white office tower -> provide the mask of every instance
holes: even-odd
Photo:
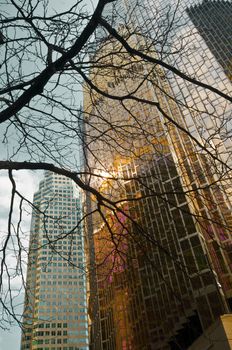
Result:
[[[88,350],[87,312],[86,303],[86,286],[84,244],[82,229],[80,222],[81,214],[81,203],[80,194],[74,183],[70,179],[45,171],[45,177],[40,183],[38,192],[34,195],[29,254],[27,278],[25,295],[24,318],[24,331],[22,337],[21,349],[40,350]]]

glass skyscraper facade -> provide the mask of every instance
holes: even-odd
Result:
[[[172,137],[177,158],[182,165],[182,175],[185,185],[196,195],[188,196],[194,214],[199,216],[198,222],[203,230],[208,248],[209,259],[220,280],[230,305],[232,293],[231,248],[231,213],[232,199],[231,194],[232,184],[230,179],[225,174],[231,170],[232,149],[231,134],[232,130],[231,103],[213,92],[193,84],[167,70],[165,75],[169,84],[171,95],[177,102],[180,115],[179,122],[199,143],[191,141],[192,145],[188,151],[188,142],[184,141],[183,136],[177,141]],[[151,32],[166,31],[165,41],[158,45],[159,57],[191,77],[216,88],[220,91],[230,95],[232,90],[231,79],[231,52],[232,44],[230,16],[232,5],[232,1],[203,0],[181,1],[176,3],[171,1],[154,2],[147,0],[146,5],[145,17],[150,19],[148,27]],[[159,24],[155,25],[151,17],[156,14],[161,17]],[[137,11],[135,15],[143,31],[141,18]],[[202,185],[205,189],[199,190]],[[131,6],[133,2],[127,2]],[[216,186],[210,186],[213,182]]]
[[[91,349],[118,350],[187,349],[194,340],[222,314],[230,311],[232,293],[231,184],[229,168],[231,164],[231,105],[223,98],[178,76],[164,68],[152,67],[139,58],[131,58],[110,35],[102,44],[96,53],[96,66],[90,73],[90,77],[97,87],[109,94],[120,96],[133,94],[134,99],[111,100],[100,95],[90,88],[85,88],[86,138],[87,170],[103,178],[91,176],[88,181],[108,198],[122,204],[117,210],[98,208],[98,213],[93,217],[92,234],[95,252],[97,289],[90,299],[90,310],[97,306],[98,312],[90,313],[93,332],[91,342]],[[229,75],[202,33],[207,30],[206,20],[202,30],[198,21],[191,16],[203,11],[205,4],[214,9],[226,6],[231,7],[231,2],[215,1],[125,1],[112,3],[115,7],[111,22],[129,42],[140,50],[163,60],[190,76],[215,87],[221,91],[229,94],[231,90]],[[210,30],[219,32],[216,21],[214,27],[212,15]],[[219,45],[228,41],[228,35],[222,36]],[[230,61],[231,52],[222,48]],[[228,24],[228,16],[219,11]],[[110,6],[105,17],[110,17]],[[94,201],[91,210],[96,209]]]
[[[86,275],[83,232],[80,222],[81,216],[81,200],[79,191],[73,182],[69,179],[49,172],[45,172],[45,178],[40,182],[39,189],[34,195],[30,239],[27,278],[25,292],[25,301],[21,350],[88,350],[88,337],[86,291]]]
[[[232,79],[232,28],[231,24],[232,10],[232,3],[229,1],[213,1],[205,0],[187,8],[187,12],[189,16],[195,27],[204,40],[207,45],[209,49],[220,64],[222,66],[225,73],[231,81]]]

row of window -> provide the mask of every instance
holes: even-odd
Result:
[[[69,275],[68,274],[64,274],[65,271],[61,271],[63,272],[59,274],[51,274],[45,273],[41,274],[41,277],[47,279],[59,279],[57,278],[64,279],[83,279],[85,277],[82,272],[81,274],[77,273],[80,271],[77,269],[71,272],[73,273]],[[75,271],[75,275],[74,273]],[[70,274],[70,271],[69,272]]]
[[[55,329],[56,328],[66,328],[79,327],[86,326],[86,323],[82,322],[74,323],[70,323],[64,322],[66,323],[60,322],[57,323],[53,322],[51,323],[44,323],[36,324],[35,323],[34,328],[43,328],[47,329],[51,328]]]
[[[77,285],[84,286],[84,282],[74,281],[42,281],[41,280],[40,285]],[[38,284],[39,286],[39,283]]]
[[[39,290],[40,293],[46,293],[47,296],[47,293],[55,292],[56,293],[52,295],[56,296],[57,294],[57,288],[55,287],[49,286],[51,287],[41,287]],[[59,287],[59,293],[71,293],[72,291],[75,292],[77,291],[76,287]],[[79,288],[79,292],[80,291],[84,293],[85,291],[85,289],[83,288]],[[82,297],[86,294],[81,294],[80,297]]]
[[[52,259],[53,262],[54,261],[63,261],[58,263],[58,266],[68,266],[68,263],[64,261],[64,258],[60,256],[56,257],[58,256],[51,255],[49,258],[49,259],[46,257],[41,257],[41,256],[37,259],[40,261],[47,261],[47,264],[50,264]],[[82,261],[83,263],[83,257],[82,259],[78,258],[79,259],[75,258],[72,257],[71,261]]]
[[[68,338],[70,339],[64,338],[59,338],[55,339],[43,339],[33,340],[32,344],[34,345],[39,344],[37,345],[48,344],[59,344],[76,343],[87,343],[87,339],[83,338],[77,339],[79,338]]]
[[[47,293],[47,291],[46,290],[46,294],[40,294],[39,297],[37,297],[38,300],[42,300],[57,299],[63,299],[68,300],[69,304],[70,302],[70,300],[77,302],[78,299],[78,304],[82,306],[86,306],[86,296],[82,288],[79,288],[79,289],[75,287],[75,293],[71,294],[66,293],[68,292],[63,292],[59,291],[59,293]],[[82,293],[84,294],[81,294]]]
[[[71,321],[76,321],[80,319],[81,320],[86,320],[87,323],[87,316],[85,315],[79,315],[81,316],[75,315],[69,315],[63,314],[65,315],[56,315],[56,319],[60,320]],[[57,310],[56,309],[54,310],[49,309],[47,310],[40,310],[39,314],[38,312],[38,317],[39,317],[41,321],[48,321],[51,317],[47,315],[42,315],[45,314],[57,314]],[[52,311],[54,312],[51,312]]]
[[[88,336],[88,330],[86,329],[82,329],[80,330],[63,330],[41,331],[36,331],[34,334],[35,337],[54,336],[58,336],[77,335],[84,335]]]
[[[88,347],[76,347],[71,346],[67,347],[57,347],[56,350],[88,350]],[[50,348],[46,347],[41,347],[37,348],[37,350],[50,350]],[[24,347],[24,349],[29,349],[29,345],[28,347]]]
[[[62,262],[61,264],[60,262],[61,265],[57,265],[60,263],[57,264],[56,262],[56,265],[52,265],[53,263],[48,265],[47,264],[43,264],[41,267],[46,270],[45,271],[45,272],[50,273],[58,272],[59,274],[59,272],[63,274],[66,273],[70,273],[71,270],[72,274],[72,276],[75,271],[75,270],[72,269],[66,265],[67,266],[62,267]],[[79,272],[77,268],[76,270],[76,274],[77,273]],[[52,267],[54,266],[58,266],[58,268],[56,267]],[[83,276],[83,271],[82,274]]]

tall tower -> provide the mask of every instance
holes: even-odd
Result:
[[[218,0],[215,1],[205,0],[201,2],[191,6],[187,8],[187,12],[193,23],[206,43],[208,47],[217,60],[223,68],[226,74],[231,81],[232,79],[232,28],[231,24],[232,10],[232,4],[230,1]]]
[[[231,290],[229,270],[225,264],[224,257],[229,259],[214,236],[209,234],[224,233],[226,242],[231,242],[228,232],[224,232],[225,220],[219,228],[221,217],[216,215],[219,210],[227,209],[220,187],[211,192],[206,185],[202,190],[201,183],[213,181],[213,175],[206,155],[197,149],[189,133],[184,131],[186,126],[179,107],[171,95],[171,88],[164,70],[131,58],[113,38],[103,41],[96,55],[96,62],[100,65],[90,71],[90,79],[98,87],[98,91],[85,86],[86,140],[87,169],[89,174],[88,183],[98,189],[110,202],[105,207],[103,202],[97,204],[93,201],[91,211],[95,212],[93,219],[93,237],[95,252],[98,294],[91,297],[98,298],[100,325],[100,330],[91,343],[93,349],[99,350],[100,341],[103,349],[117,350],[126,349],[141,350],[186,348],[222,314],[228,311],[224,294],[227,285]],[[145,41],[131,35],[128,42],[146,52],[147,48]],[[217,195],[218,207],[210,211],[216,216],[206,216]],[[108,94],[121,97],[110,100],[98,93],[101,89]],[[213,266],[214,249],[217,250],[217,259]],[[120,98],[125,95],[133,94],[133,98]],[[90,299],[90,310],[95,300]],[[91,321],[95,323],[94,315],[91,314]],[[123,26],[120,29],[123,36]],[[116,207],[111,203],[117,203]]]
[[[24,317],[23,321],[24,329],[22,336],[21,350],[59,350],[88,350],[87,312],[86,303],[86,283],[83,233],[80,222],[81,214],[81,201],[80,194],[72,181],[62,176],[45,171],[45,177],[40,183],[38,191],[34,194],[29,251],[28,268],[25,295]]]
[[[231,177],[227,177],[226,172],[231,173],[232,159],[232,147],[231,134],[232,130],[231,103],[208,89],[204,89],[180,77],[169,70],[165,70],[163,78],[167,80],[169,93],[176,102],[179,116],[178,123],[190,134],[189,142],[181,135],[178,142],[174,136],[169,139],[175,149],[175,153],[181,164],[182,179],[192,195],[187,196],[192,204],[193,213],[199,217],[199,222],[208,246],[208,257],[214,271],[220,279],[220,284],[223,288],[228,302],[232,308],[231,226],[232,188]],[[133,15],[133,22],[139,25],[141,35],[148,36],[152,42],[159,58],[190,77],[216,88],[220,91],[231,96],[231,74],[232,70],[231,63],[232,42],[230,21],[232,8],[232,1],[218,0],[183,0],[175,2],[168,0],[161,1],[145,0],[143,6],[134,6],[134,0],[124,0]],[[193,143],[188,152],[188,142]],[[199,143],[193,142],[194,137]],[[200,190],[203,185],[206,190]],[[210,185],[215,182],[215,186]]]

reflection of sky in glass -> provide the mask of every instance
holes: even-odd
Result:
[[[186,9],[195,4],[201,4],[203,1],[189,1],[185,0],[177,1],[156,1],[146,0],[141,7],[133,8],[135,1],[126,1],[128,8],[132,12],[135,19],[133,23],[139,23],[141,31],[153,42],[160,57],[169,64],[173,65],[190,76],[215,87],[220,90],[226,93],[231,93],[231,84],[225,74],[223,69],[190,19]],[[229,156],[227,152],[231,152],[232,148],[231,137],[232,124],[231,117],[231,108],[228,102],[212,93],[187,82],[170,72],[166,72],[175,97],[180,101],[182,105],[181,109],[186,125],[192,134],[200,140],[206,140],[211,137],[210,147],[214,148],[219,146],[219,138],[222,142],[220,148],[223,160],[228,160]],[[214,5],[217,6],[217,1],[213,1]],[[211,136],[218,130],[214,137]],[[144,27],[144,21],[146,21],[146,27]],[[217,31],[217,27],[215,23],[215,31]]]

